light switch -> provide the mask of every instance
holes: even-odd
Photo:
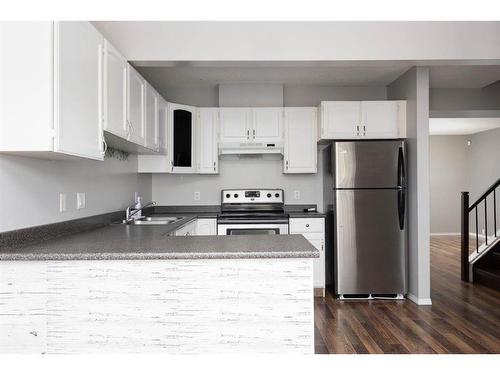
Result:
[[[85,193],[77,193],[77,209],[81,209],[85,208],[86,204],[85,199]]]

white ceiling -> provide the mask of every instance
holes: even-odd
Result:
[[[355,62],[338,64],[332,63],[261,63],[214,62],[208,63],[184,63],[139,62],[135,64],[140,72],[159,89],[164,89],[168,87],[184,87],[213,86],[223,83],[277,83],[287,85],[344,86],[387,86],[412,66],[415,62],[406,62],[400,61],[383,63]],[[500,80],[500,65],[449,65],[447,66],[430,66],[430,88],[481,88]]]
[[[500,127],[500,118],[429,118],[429,131],[431,135],[469,135]]]

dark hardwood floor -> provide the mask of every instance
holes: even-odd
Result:
[[[465,283],[460,280],[460,238],[453,236],[431,237],[431,290],[432,306],[419,306],[410,301],[339,302],[329,293],[323,298],[315,297],[315,353],[500,353],[500,292],[481,286]]]

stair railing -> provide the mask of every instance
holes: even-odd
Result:
[[[461,197],[461,279],[464,281],[469,281],[469,255],[470,237],[469,222],[470,214],[474,211],[475,221],[475,252],[479,253],[479,229],[478,218],[479,220],[478,208],[484,201],[484,232],[485,245],[488,246],[488,197],[492,196],[493,200],[493,219],[494,237],[497,237],[497,221],[496,198],[496,189],[500,184],[500,178],[495,183],[490,186],[473,204],[469,206],[469,192],[462,192]]]

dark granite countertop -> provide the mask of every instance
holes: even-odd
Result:
[[[315,211],[306,211],[306,210],[311,208],[315,210],[317,209],[317,205],[285,205],[285,211],[289,216],[291,218],[324,218],[326,215],[322,213]]]
[[[216,217],[212,212],[186,214],[182,212],[177,214],[185,218],[171,225],[129,225],[113,224],[79,233],[72,234],[34,243],[17,246],[12,245],[0,248],[0,260],[6,261],[11,260],[102,260],[125,259],[220,259],[255,258],[310,258],[319,257],[319,252],[302,235],[279,235],[275,236],[263,235],[217,236],[188,236],[176,237],[172,235],[175,230],[197,218]],[[175,215],[173,211],[168,211],[168,215]]]

